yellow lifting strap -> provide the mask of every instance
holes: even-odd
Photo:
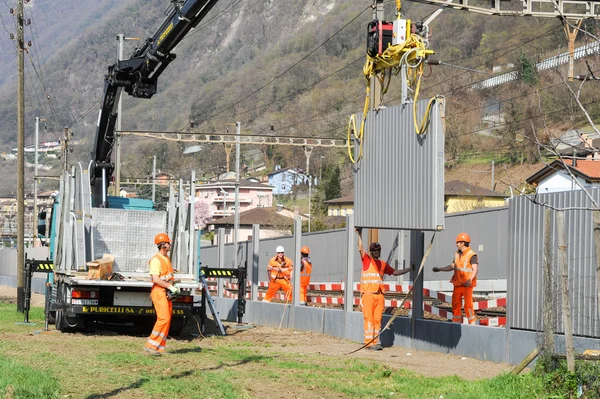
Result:
[[[424,62],[433,51],[428,49],[426,43],[420,35],[411,33],[410,20],[407,20],[406,42],[390,46],[380,55],[371,56],[367,53],[363,71],[366,81],[366,96],[363,111],[362,120],[358,129],[355,115],[351,116],[348,124],[347,145],[349,159],[354,164],[360,161],[363,155],[364,129],[369,107],[370,86],[372,77],[378,79],[382,88],[382,96],[388,90],[392,74],[397,75],[406,65],[406,84],[413,93],[413,114],[415,133],[419,135],[425,133],[429,124],[429,113],[435,97],[430,99],[425,114],[420,122],[417,121],[417,104],[424,67]],[[351,146],[351,137],[353,133],[358,149],[354,155]],[[397,18],[400,20],[401,0],[396,0]]]

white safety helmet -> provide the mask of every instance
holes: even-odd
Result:
[[[284,252],[284,248],[283,246],[279,246],[276,248],[276,252],[279,253],[284,253],[285,251]]]

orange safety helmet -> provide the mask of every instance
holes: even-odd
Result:
[[[154,242],[157,246],[158,245],[165,242],[170,243],[171,243],[171,239],[169,237],[166,233],[159,233],[159,234],[155,236]]]
[[[310,250],[308,246],[303,246],[302,248],[301,246],[300,252],[302,253],[309,254],[310,252]]]
[[[462,232],[458,234],[456,238],[456,242],[463,242],[470,243],[471,241],[470,236],[466,233]]]

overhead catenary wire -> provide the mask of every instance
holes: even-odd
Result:
[[[312,55],[337,35],[349,25],[357,19],[366,11],[371,8],[368,6],[362,11],[324,41],[303,57],[299,60],[270,80],[241,99],[219,111],[218,111],[203,119],[200,123],[202,123],[212,119],[217,116],[227,111],[246,100],[270,85]]]

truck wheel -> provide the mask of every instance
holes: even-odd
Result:
[[[85,331],[87,326],[86,320],[82,318],[78,317],[69,317],[65,315],[63,311],[56,311],[56,319],[55,323],[56,329],[62,332],[67,333],[79,331]]]
[[[186,324],[187,319],[185,316],[183,317],[172,318],[169,333],[169,335],[179,337],[181,336],[184,328]]]
[[[47,315],[48,323],[51,324],[55,324],[56,322],[56,313],[55,311],[52,311],[48,312],[48,317]]]

